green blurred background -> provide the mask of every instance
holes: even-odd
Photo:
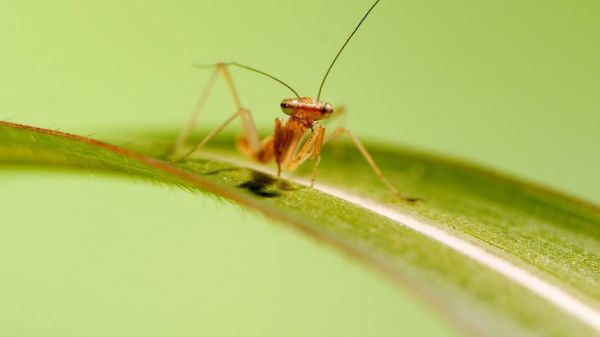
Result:
[[[108,177],[3,170],[0,197],[3,212],[0,241],[0,328],[3,335],[443,335],[454,333],[450,326],[407,292],[398,289],[365,268],[286,229],[224,203],[179,191]],[[348,106],[348,126],[364,139],[419,148],[473,161],[595,202],[600,203],[600,138],[597,133],[600,125],[600,3],[596,1],[382,1],[335,66],[324,89],[323,99]],[[276,74],[305,95],[315,95],[321,78],[333,56],[371,1],[91,1],[39,0],[0,3],[0,119],[102,137],[111,129],[178,128],[184,123],[210,72],[191,68],[193,62],[239,61]],[[264,78],[237,69],[233,71],[244,104],[253,110],[258,124],[269,129],[287,89]],[[207,125],[215,125],[234,108],[221,82],[201,119]]]

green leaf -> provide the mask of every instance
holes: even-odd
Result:
[[[110,141],[123,144],[118,146],[60,132],[0,122],[0,161],[9,164],[99,170],[139,177],[194,190],[205,191],[237,203],[290,226],[382,272],[399,284],[412,290],[441,313],[468,332],[485,335],[589,336],[600,332],[600,209],[581,201],[468,164],[408,150],[371,144],[367,146],[387,177],[405,195],[421,198],[423,202],[412,204],[398,200],[383,186],[357,151],[350,144],[338,143],[325,149],[315,188],[306,187],[305,172],[279,180],[273,177],[274,167],[254,165],[235,154],[235,136],[227,135],[220,137],[184,163],[175,165],[166,160],[175,137],[174,133],[140,133],[121,142],[115,135]]]

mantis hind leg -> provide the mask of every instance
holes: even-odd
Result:
[[[205,103],[212,90],[213,87],[219,73],[219,69],[215,69],[212,74],[209,80],[201,94],[198,99],[195,107],[190,117],[188,122],[180,132],[177,138],[173,148],[173,153],[178,153],[182,150],[195,128],[198,122],[199,116],[203,109]]]
[[[370,166],[373,171],[382,183],[387,187],[390,192],[401,199],[405,201],[413,202],[422,201],[418,198],[405,197],[401,195],[395,187],[395,186],[391,184],[383,174],[381,170],[375,162],[371,155],[357,137],[350,131],[343,127],[339,127],[341,128],[336,129],[326,141],[327,142],[335,139],[344,134],[348,136],[353,144],[359,151]]]
[[[178,162],[183,160],[196,151],[200,150],[207,143],[218,134],[238,116],[242,120],[243,128],[244,138],[248,148],[253,156],[257,156],[261,151],[261,146],[260,139],[251,114],[249,110],[242,107],[239,97],[231,76],[225,64],[217,64],[216,67],[200,97],[187,125],[182,130],[178,136],[173,149],[174,157],[173,161]],[[209,95],[219,74],[224,78],[227,84],[233,100],[238,110],[229,117],[219,126],[211,132],[195,146],[190,150],[181,155],[181,153],[194,129],[197,123],[205,102]]]

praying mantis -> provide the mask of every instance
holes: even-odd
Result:
[[[244,155],[257,162],[266,164],[274,160],[277,165],[277,177],[281,175],[282,170],[292,172],[309,159],[314,160],[311,177],[311,187],[313,187],[321,158],[321,149],[326,143],[344,135],[347,136],[368,163],[375,174],[393,195],[405,201],[414,202],[420,199],[404,197],[398,191],[386,178],[370,154],[361,142],[351,131],[344,127],[338,127],[326,139],[325,134],[326,128],[321,122],[342,111],[336,111],[333,105],[320,99],[325,82],[331,70],[342,52],[368,16],[381,0],[377,0],[371,6],[348,37],[333,59],[322,80],[316,98],[300,96],[291,86],[272,75],[263,71],[237,62],[221,63],[209,65],[194,65],[199,68],[215,68],[186,127],[182,129],[174,145],[174,162],[180,162],[201,149],[235,119],[240,117],[243,127],[243,133],[237,142],[237,147]],[[278,82],[288,88],[296,97],[283,99],[280,104],[281,110],[289,117],[285,120],[280,118],[275,119],[274,133],[261,140],[250,111],[241,104],[240,98],[229,70],[232,67],[238,67],[267,77]],[[216,80],[219,75],[224,79],[228,87],[237,110],[220,125],[208,134],[197,144],[187,151],[183,151],[188,140],[195,127],[205,101],[209,95]]]

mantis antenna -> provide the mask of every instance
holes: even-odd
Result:
[[[262,75],[270,78],[278,82],[286,87],[293,92],[296,97],[300,98],[300,95],[289,85],[276,77],[265,72],[252,67],[235,62],[229,62],[227,63],[223,63],[204,65],[194,64],[193,66],[197,68],[212,68],[218,66],[218,65],[235,66],[251,71],[255,72]]]
[[[374,8],[380,1],[381,0],[378,0],[374,2],[374,3],[362,18],[358,24],[349,36],[336,55],[333,60],[326,72],[323,78],[318,91],[317,100],[319,100],[321,95],[324,84],[333,66],[336,62],[341,53],[344,49],[350,40],[357,31],[367,17]]]

